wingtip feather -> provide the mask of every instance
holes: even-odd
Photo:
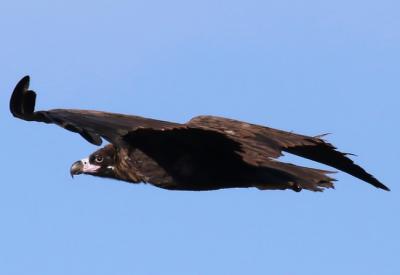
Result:
[[[381,182],[379,186],[376,186],[376,187],[389,192],[390,191],[392,190],[383,184]]]
[[[35,102],[36,96],[35,92],[28,90],[30,82],[30,76],[26,75],[17,83],[11,96],[10,103],[10,110],[12,114],[16,117],[24,119],[24,115],[33,113],[34,109]]]

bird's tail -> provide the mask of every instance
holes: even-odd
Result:
[[[327,175],[335,172],[310,168],[304,167],[299,166],[287,163],[277,162],[272,161],[268,165],[268,170],[272,169],[277,172],[285,175],[285,181],[271,181],[271,173],[267,172],[265,183],[256,184],[255,187],[261,190],[274,189],[279,189],[283,190],[287,189],[291,189],[298,192],[304,189],[312,191],[322,191],[328,188],[334,188],[333,182],[337,181]]]

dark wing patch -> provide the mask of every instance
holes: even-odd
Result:
[[[211,116],[200,116],[194,118],[188,122],[188,126],[217,131],[226,135],[233,140],[241,144],[241,150],[240,154],[245,161],[253,165],[264,165],[269,163],[272,158],[277,158],[282,155],[282,151],[284,151],[322,163],[336,168],[351,175],[371,184],[376,187],[389,191],[389,188],[384,185],[358,165],[357,165],[343,153],[337,151],[335,147],[318,137],[311,137],[292,133],[266,127],[224,118]]]
[[[192,190],[207,190],[231,187],[244,183],[237,175],[242,171],[250,167],[249,165],[243,162],[237,151],[240,151],[240,144],[215,131],[211,131],[195,128],[182,128],[162,131],[153,129],[144,128],[133,131],[124,136],[124,141],[131,145],[132,150],[139,149],[156,162],[174,178],[174,181],[168,183],[168,188],[182,188]],[[158,185],[157,180],[153,179],[152,183]],[[166,188],[167,186],[164,182],[162,187]]]
[[[29,90],[29,84],[30,80],[29,76],[26,76],[19,81],[14,90],[10,102],[10,111],[16,117],[28,121],[33,121],[56,124],[68,130],[79,134],[89,142],[95,145],[100,145],[102,142],[101,137],[112,143],[120,143],[121,137],[129,132],[139,128],[168,129],[180,127],[185,127],[180,124],[134,116],[104,112],[85,110],[57,109],[46,111],[35,111],[36,92]]]

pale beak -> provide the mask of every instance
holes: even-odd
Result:
[[[84,165],[82,161],[75,161],[77,162],[73,163],[70,169],[71,178],[72,177],[75,175],[78,175],[83,173],[83,169]]]

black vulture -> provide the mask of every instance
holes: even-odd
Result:
[[[24,76],[16,86],[10,101],[10,111],[16,117],[24,120],[56,124],[68,130],[79,134],[90,143],[101,146],[102,138],[111,143],[87,157],[74,163],[70,170],[71,175],[84,174],[121,180],[133,183],[148,183],[161,188],[172,190],[188,190],[197,191],[230,188],[255,187],[262,190],[281,190],[290,189],[297,192],[303,189],[314,191],[322,191],[326,188],[333,188],[333,178],[328,175],[333,172],[299,166],[277,161],[283,152],[294,154],[341,170],[376,187],[389,191],[389,189],[374,177],[352,161],[346,154],[336,150],[334,146],[323,140],[321,136],[314,137],[302,135],[226,118],[213,116],[198,116],[183,124],[158,120],[136,116],[89,110],[59,109],[44,111],[35,111],[36,93],[29,89],[30,76]]]

